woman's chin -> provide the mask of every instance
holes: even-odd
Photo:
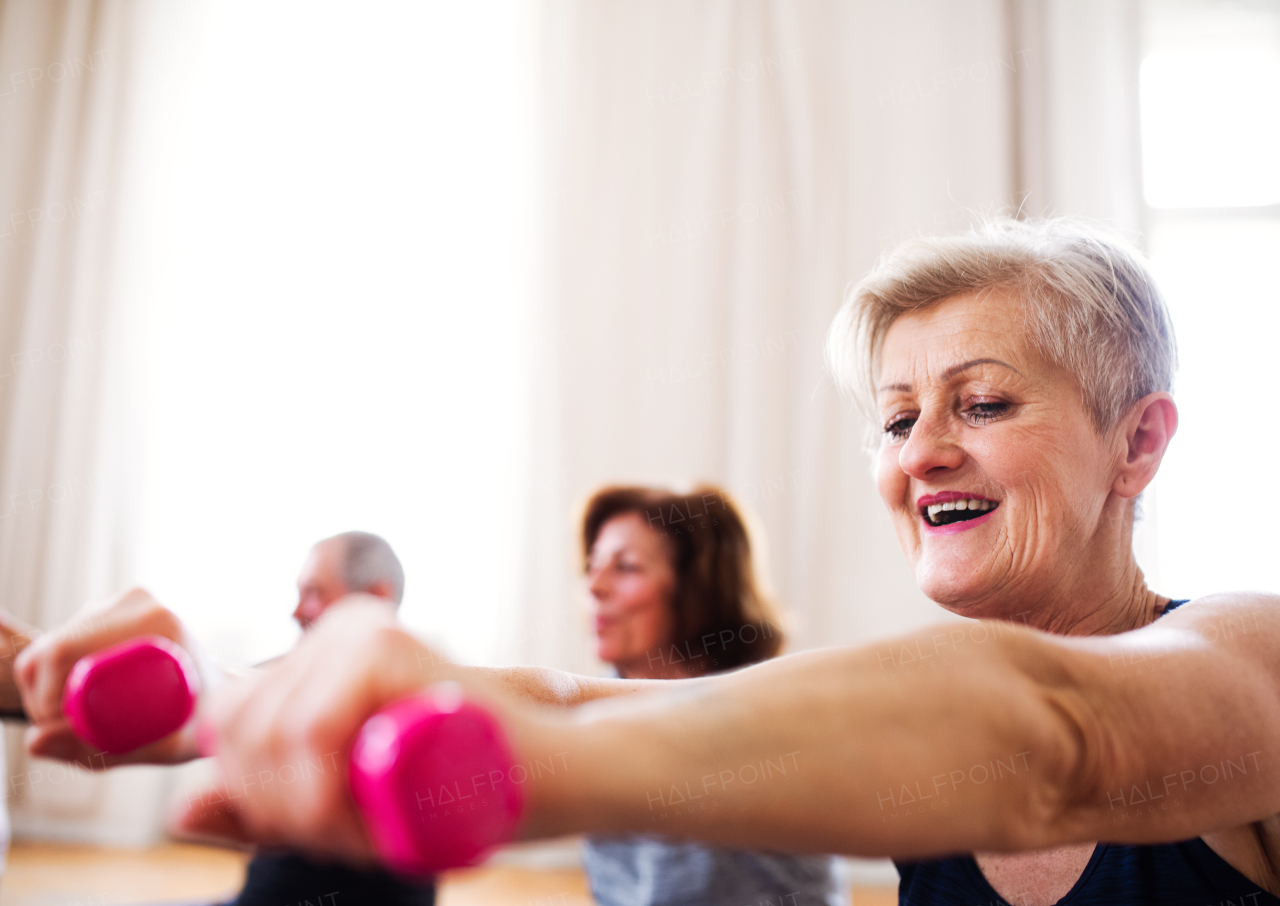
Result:
[[[953,564],[933,564],[922,561],[917,563],[915,572],[918,586],[924,594],[936,603],[951,611],[965,615],[968,608],[976,606],[990,595],[990,584],[980,572]]]
[[[605,643],[598,643],[596,650],[596,659],[607,664],[614,664],[618,659],[619,652],[616,645]]]

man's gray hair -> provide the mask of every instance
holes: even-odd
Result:
[[[386,582],[391,586],[393,602],[398,606],[402,601],[405,582],[403,567],[389,543],[378,535],[360,531],[348,531],[324,540],[342,542],[344,547],[343,566],[342,572],[344,583],[351,592],[366,592],[377,583]]]
[[[1092,423],[1101,434],[1109,431],[1132,404],[1151,392],[1171,390],[1177,356],[1173,329],[1166,306],[1141,254],[1123,239],[1096,224],[1070,217],[1025,222],[1002,218],[989,220],[966,234],[910,239],[886,254],[865,278],[850,290],[828,333],[827,362],[841,389],[851,392],[865,413],[876,420],[875,389],[881,349],[890,326],[901,314],[922,311],[958,295],[1008,290],[1021,299],[1029,339],[1047,359],[1077,376]]]

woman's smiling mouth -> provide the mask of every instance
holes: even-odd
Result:
[[[998,507],[999,502],[983,496],[970,494],[963,492],[947,491],[934,495],[923,495],[917,502],[918,513],[930,527],[940,527],[962,522],[978,519]]]

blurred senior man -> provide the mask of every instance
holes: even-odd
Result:
[[[250,863],[244,889],[226,906],[278,906],[295,903],[335,901],[343,906],[428,906],[436,900],[433,883],[411,883],[381,871],[361,871],[334,864],[316,863],[293,853],[262,852]],[[332,605],[348,594],[363,593],[387,600],[393,608],[401,603],[404,587],[404,571],[390,544],[377,535],[353,530],[319,541],[311,548],[297,581],[299,597],[293,616],[305,632]]]
[[[390,545],[383,538],[370,533],[353,531],[340,534],[316,543],[309,553],[298,579],[299,601],[292,615],[303,630],[307,630],[329,606],[348,594],[364,593],[388,600],[398,607],[403,597],[404,573],[400,562]]]

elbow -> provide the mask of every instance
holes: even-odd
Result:
[[[1031,850],[1095,839],[1096,831],[1089,816],[1101,792],[1107,764],[1113,760],[1114,747],[1108,745],[1098,722],[1079,698],[1061,690],[1047,690],[1041,694],[1042,715],[1031,743],[1043,754],[1033,768],[1030,794],[1022,803],[1024,807],[1012,811],[1021,818],[1010,830],[1012,849]]]
[[[989,712],[1002,730],[996,733],[1021,750],[1029,750],[1026,782],[1006,787],[997,797],[998,811],[993,815],[989,846],[1004,851],[1027,851],[1098,839],[1097,807],[1109,779],[1116,776],[1118,746],[1113,730],[1086,693],[1088,668],[1040,632],[1019,630],[998,641],[1000,656],[986,661],[996,670],[991,684],[1004,706]]]

